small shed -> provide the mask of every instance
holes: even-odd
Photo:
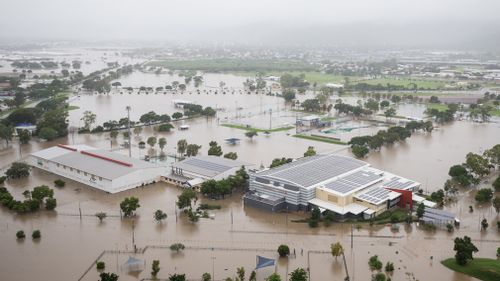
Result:
[[[122,269],[128,272],[139,272],[144,270],[145,266],[145,261],[130,256],[127,261],[123,264]]]

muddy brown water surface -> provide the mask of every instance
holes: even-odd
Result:
[[[175,200],[182,190],[164,183],[157,183],[149,186],[111,195],[68,180],[65,188],[54,188],[58,206],[55,212],[42,211],[34,214],[19,215],[0,207],[0,280],[77,280],[91,265],[92,267],[82,280],[98,280],[98,273],[92,263],[103,251],[107,251],[101,258],[106,264],[106,271],[117,272],[121,280],[138,280],[149,278],[152,260],[159,259],[161,268],[158,278],[167,278],[170,273],[186,273],[189,279],[199,278],[203,272],[215,273],[216,280],[235,276],[236,267],[245,266],[248,274],[255,265],[256,254],[277,259],[276,248],[281,244],[288,244],[296,254],[287,259],[278,259],[277,271],[283,276],[297,267],[310,267],[311,280],[343,280],[345,274],[341,258],[337,260],[328,253],[330,244],[339,241],[344,245],[351,280],[369,280],[368,258],[376,253],[383,262],[393,261],[396,268],[392,280],[412,280],[412,274],[419,280],[465,281],[474,279],[447,269],[440,264],[440,260],[453,256],[453,237],[470,235],[479,249],[477,256],[493,258],[500,243],[500,236],[494,225],[498,217],[490,205],[481,206],[474,202],[474,191],[461,193],[456,202],[448,204],[445,209],[457,214],[463,224],[451,234],[444,230],[425,232],[415,225],[407,226],[402,224],[399,231],[394,232],[386,225],[370,227],[367,223],[354,232],[353,249],[350,248],[351,224],[335,223],[331,226],[311,229],[306,224],[292,222],[308,215],[299,213],[269,213],[244,206],[239,192],[224,200],[213,201],[200,197],[199,201],[223,205],[222,209],[209,212],[215,215],[215,219],[202,219],[196,224],[188,222],[184,214],[175,212]],[[224,119],[244,123],[248,120],[265,127],[269,121],[269,113],[263,113],[267,107],[273,109],[272,121],[276,124],[289,122],[291,111],[275,112],[278,107],[285,108],[285,103],[275,97],[240,94],[228,95],[200,94],[196,101],[203,106],[223,106],[227,112],[220,112],[219,120],[200,118],[179,121],[174,125],[189,124],[189,130],[160,133],[146,126],[141,135],[132,138],[132,157],[143,157],[146,153],[158,155],[159,149],[139,149],[136,143],[153,135],[167,138],[166,153],[174,153],[177,140],[182,139],[202,145],[201,154],[206,154],[209,141],[216,140],[225,152],[237,152],[239,161],[268,166],[273,159],[279,157],[300,157],[309,145],[314,146],[318,153],[337,153],[351,156],[350,151],[343,146],[294,138],[295,129],[273,133],[268,136],[260,134],[252,140],[246,138],[242,130],[227,128],[219,125]],[[479,153],[499,142],[500,138],[499,123],[479,124],[461,121],[441,126],[430,134],[416,133],[404,143],[382,148],[381,152],[372,152],[365,160],[375,167],[421,182],[423,189],[430,192],[441,188],[451,165],[463,162],[467,152]],[[77,124],[83,110],[92,109],[97,115],[98,123],[125,116],[124,106],[133,106],[133,119],[150,110],[170,114],[176,111],[171,103],[171,99],[195,97],[186,93],[182,95],[138,94],[82,95],[71,103],[81,108],[70,112],[70,123]],[[119,145],[125,141],[121,135],[112,143],[107,133],[69,136],[52,142],[33,142],[22,146],[22,156],[59,143],[81,143],[105,149],[113,148],[117,153],[129,153]],[[23,190],[42,184],[52,186],[56,176],[35,169],[30,177],[21,180],[9,181],[5,184],[16,198],[21,198]],[[139,197],[141,206],[135,220],[119,218],[119,203],[127,196]],[[146,261],[145,270],[138,274],[128,274],[122,266],[130,255]],[[12,147],[0,151],[1,166],[5,167],[20,156],[16,142]],[[153,220],[153,212],[162,208],[169,216],[161,225]],[[172,253],[166,246],[176,242],[184,243],[187,248],[183,253]],[[479,222],[484,216],[490,221],[490,228],[485,232],[479,232]],[[42,235],[40,241],[33,242],[30,237],[33,229],[41,229]],[[15,234],[20,228],[26,232],[28,238],[21,242],[16,240]],[[93,215],[101,210],[110,216],[101,223]],[[238,145],[228,145],[223,140],[230,137],[242,138]],[[132,249],[132,235],[139,250],[139,254],[126,253]],[[271,269],[259,271],[259,280]],[[468,205],[474,206],[475,212],[468,213]],[[244,108],[237,112],[235,101]],[[356,135],[361,133],[355,130],[347,134]],[[79,217],[79,208],[84,216]]]

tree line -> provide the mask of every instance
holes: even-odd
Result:
[[[351,151],[356,157],[361,158],[365,157],[369,152],[371,150],[378,150],[384,145],[390,145],[396,142],[403,141],[407,138],[411,137],[412,133],[418,130],[431,133],[433,129],[432,121],[423,122],[411,121],[404,126],[406,127],[397,126],[393,126],[386,130],[380,130],[376,134],[372,136],[368,135],[356,137],[353,137],[348,143],[351,147]]]

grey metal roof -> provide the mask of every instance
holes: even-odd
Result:
[[[361,194],[354,196],[357,198],[366,202],[377,205],[389,199],[389,195],[391,191],[384,188],[378,187],[374,187],[376,188],[372,188],[365,192]]]
[[[426,207],[425,209],[424,216],[432,214],[433,215],[443,217],[447,217],[453,219],[455,218],[455,215],[452,213],[442,210]]]
[[[372,171],[366,170],[360,170],[332,182],[326,184],[325,187],[331,190],[342,194],[346,194],[361,187],[366,186],[367,184],[381,180],[384,177]]]
[[[196,157],[191,157],[179,162],[172,163],[172,168],[176,168],[208,177],[214,177],[231,169],[235,167],[247,166],[247,163],[221,157],[213,156],[194,156]]]
[[[455,219],[455,215],[449,212],[437,209],[431,208],[426,207],[425,210],[424,214],[421,220],[425,222],[438,223],[449,223],[454,221]]]
[[[83,172],[107,179],[112,180],[136,171],[141,169],[152,168],[158,168],[159,166],[137,159],[116,153],[92,148],[86,146],[82,147],[75,146],[74,148],[85,148],[85,150],[79,151],[74,151],[59,147],[54,147],[43,150],[33,154],[34,156],[48,160]],[[93,154],[113,160],[131,164],[131,166],[124,165],[108,160],[103,159],[89,155],[83,154],[82,151],[89,152]]]
[[[284,165],[258,173],[258,177],[266,178],[272,180],[285,181],[304,187],[310,187],[333,178],[344,174],[369,164],[362,161],[357,160],[353,158],[329,154],[331,155],[317,155],[309,157],[305,157]]]

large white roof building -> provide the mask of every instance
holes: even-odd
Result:
[[[396,205],[401,194],[392,190],[404,190],[413,191],[420,187],[419,183],[371,167],[368,163],[349,157],[330,154],[331,155],[317,155],[298,159],[290,163],[274,168],[250,174],[250,193],[245,196],[245,203],[270,210],[275,211],[285,208],[289,210],[308,210],[311,205],[320,207],[320,209],[329,210],[341,216],[356,215],[372,215],[383,211]]]
[[[29,161],[32,166],[55,174],[90,186],[110,193],[114,193],[156,182],[164,169],[157,165],[116,153],[111,152],[84,145],[59,145],[36,152],[31,155]]]

